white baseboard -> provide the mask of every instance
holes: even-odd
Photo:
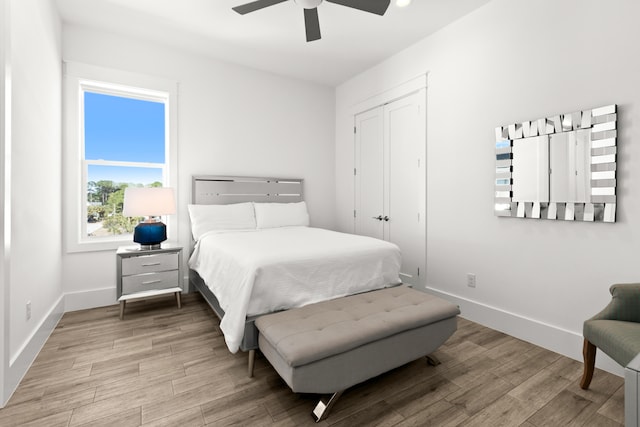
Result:
[[[116,304],[117,299],[116,294],[116,290],[115,286],[110,288],[106,288],[87,291],[66,293],[64,297],[65,299],[65,312],[81,310],[106,306],[112,305]]]
[[[48,313],[27,341],[11,360],[9,366],[5,379],[3,396],[7,399],[1,403],[0,407],[4,407],[12,395],[51,334],[64,314],[65,303],[64,296],[61,296]]]
[[[426,291],[458,305],[461,311],[461,317],[483,325],[571,358],[582,362],[583,337],[581,333],[571,331],[514,313],[471,300],[427,286]],[[597,351],[596,367],[624,378],[624,369],[601,351]]]

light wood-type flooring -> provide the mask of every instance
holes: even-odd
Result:
[[[258,354],[254,379],[246,376],[247,355],[228,352],[219,329],[219,321],[199,295],[186,295],[179,311],[170,297],[128,303],[124,321],[118,320],[118,306],[66,313],[7,405],[0,413],[0,426],[178,426],[182,427],[203,425],[292,426],[314,425],[310,414],[319,396],[293,394],[264,358]],[[327,426],[502,426],[619,426],[623,424],[623,379],[597,369],[589,391],[578,388],[583,364],[530,344],[460,318],[457,332],[435,354],[443,363],[436,367],[429,366],[423,358],[349,389],[338,402],[328,419],[319,424]]]

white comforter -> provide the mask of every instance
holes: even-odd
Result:
[[[269,229],[229,232],[209,232],[198,241],[189,262],[190,268],[198,272],[218,299],[225,314],[221,322],[221,327],[229,350],[234,353],[238,351],[243,336],[246,317],[300,306],[369,290],[383,288],[400,282],[399,275],[401,256],[399,248],[392,243],[372,238],[307,227],[285,227]]]

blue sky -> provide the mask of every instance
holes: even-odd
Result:
[[[88,92],[84,92],[85,156],[86,160],[100,160],[165,163],[165,107],[163,103]],[[162,181],[162,169],[134,168],[90,165],[88,181],[109,180],[119,183],[133,183],[148,184],[155,181]]]
[[[88,181],[94,181],[107,180],[116,183],[150,184],[157,181],[162,183],[162,169],[158,168],[141,168],[121,167],[94,165],[88,165]]]

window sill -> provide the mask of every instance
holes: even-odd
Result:
[[[114,251],[118,249],[118,247],[125,245],[133,244],[132,239],[115,239],[111,240],[106,239],[99,241],[90,241],[72,242],[68,242],[66,249],[66,253],[80,253],[87,252],[110,251]]]

